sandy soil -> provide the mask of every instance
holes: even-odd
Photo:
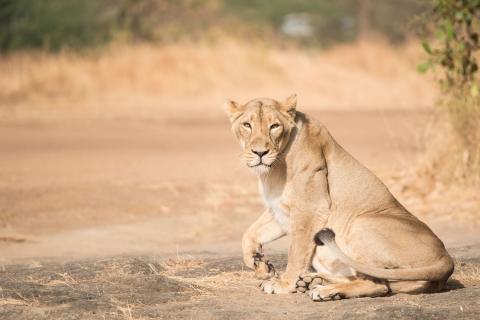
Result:
[[[2,235],[4,240],[10,240],[3,249],[3,259],[32,256],[56,256],[128,253],[134,250],[168,249],[175,251],[190,245],[238,240],[243,230],[263,209],[257,193],[256,178],[247,170],[239,157],[241,151],[229,129],[228,121],[224,117],[204,122],[185,118],[168,124],[130,119],[18,124],[0,127],[0,202]],[[405,168],[419,153],[418,128],[427,116],[421,113],[366,111],[362,112],[323,112],[316,115],[325,122],[339,141],[363,162],[381,176],[386,177]]]
[[[480,248],[476,220],[457,218],[473,210],[478,199],[473,197],[470,202],[457,203],[441,194],[419,197],[403,192],[399,180],[421,154],[421,126],[429,119],[422,111],[334,111],[314,112],[315,116],[323,121],[342,145],[383,179],[403,203],[432,227],[456,256],[458,268],[450,285],[452,290],[435,295],[405,296],[314,304],[303,295],[263,296],[256,287],[257,281],[241,266],[239,241],[243,231],[263,210],[257,193],[255,177],[246,170],[239,157],[239,149],[224,118],[210,117],[204,121],[181,118],[171,121],[131,119],[75,120],[3,124],[0,128],[0,313],[1,319],[82,318],[223,318],[227,319],[288,317],[311,318],[327,311],[330,318],[393,318],[469,318],[479,311]],[[267,247],[279,265],[284,264],[286,240]]]

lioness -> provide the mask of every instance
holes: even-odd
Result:
[[[243,156],[246,163],[257,175],[261,192],[267,209],[246,231],[242,239],[243,259],[247,266],[255,270],[257,277],[266,279],[261,285],[264,292],[281,294],[309,289],[308,293],[313,300],[327,300],[343,298],[383,296],[392,293],[421,293],[441,290],[454,269],[454,265],[441,240],[422,222],[405,209],[393,196],[381,181],[340,146],[321,123],[296,110],[296,96],[292,95],[283,102],[265,98],[251,100],[244,105],[228,100],[224,106],[231,122],[233,132],[243,148]],[[262,254],[262,246],[289,233],[291,237],[286,271],[280,276],[275,275],[273,267]],[[316,270],[317,285],[308,284],[311,275],[305,276],[311,267]]]

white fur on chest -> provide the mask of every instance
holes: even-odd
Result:
[[[282,208],[282,190],[277,189],[273,188],[269,188],[268,184],[260,183],[260,191],[263,197],[266,206],[270,209],[273,214],[274,218],[282,227],[285,231],[289,230],[290,221],[289,214],[285,212]]]
[[[272,212],[275,220],[281,225],[283,229],[287,231],[289,228],[290,222],[290,218],[280,207],[280,200],[276,200],[278,201],[268,202],[268,204]]]

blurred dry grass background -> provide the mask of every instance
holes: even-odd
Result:
[[[184,42],[161,45],[142,44],[134,45],[111,45],[105,50],[81,54],[69,51],[53,54],[41,52],[25,52],[10,54],[0,58],[0,116],[2,120],[50,119],[60,117],[81,117],[119,115],[161,117],[195,117],[199,118],[218,117],[223,99],[232,98],[242,101],[258,96],[281,97],[295,91],[299,96],[301,109],[425,109],[434,105],[437,94],[434,84],[415,71],[415,66],[422,54],[417,42],[412,40],[402,45],[393,46],[381,40],[338,45],[327,50],[302,48],[291,46],[281,49],[260,43],[228,38],[213,44],[205,42],[196,43]]]
[[[334,109],[425,108],[434,105],[436,93],[434,86],[415,72],[415,67],[422,58],[421,49],[413,36],[415,17],[427,9],[429,5],[412,0],[392,0],[372,5],[371,0],[341,0],[337,1],[279,0],[269,3],[257,0],[196,0],[82,1],[71,3],[60,0],[48,0],[41,5],[31,0],[4,0],[0,5],[0,104],[0,121],[101,116],[142,116],[166,118],[184,116],[205,118],[219,115],[219,108],[224,98],[235,98],[241,101],[257,96],[281,97],[296,91],[304,109]]]

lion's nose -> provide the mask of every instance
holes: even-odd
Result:
[[[251,149],[252,153],[256,154],[261,158],[265,155],[269,153],[269,150],[268,149],[260,150],[256,150],[252,149],[252,151]]]

